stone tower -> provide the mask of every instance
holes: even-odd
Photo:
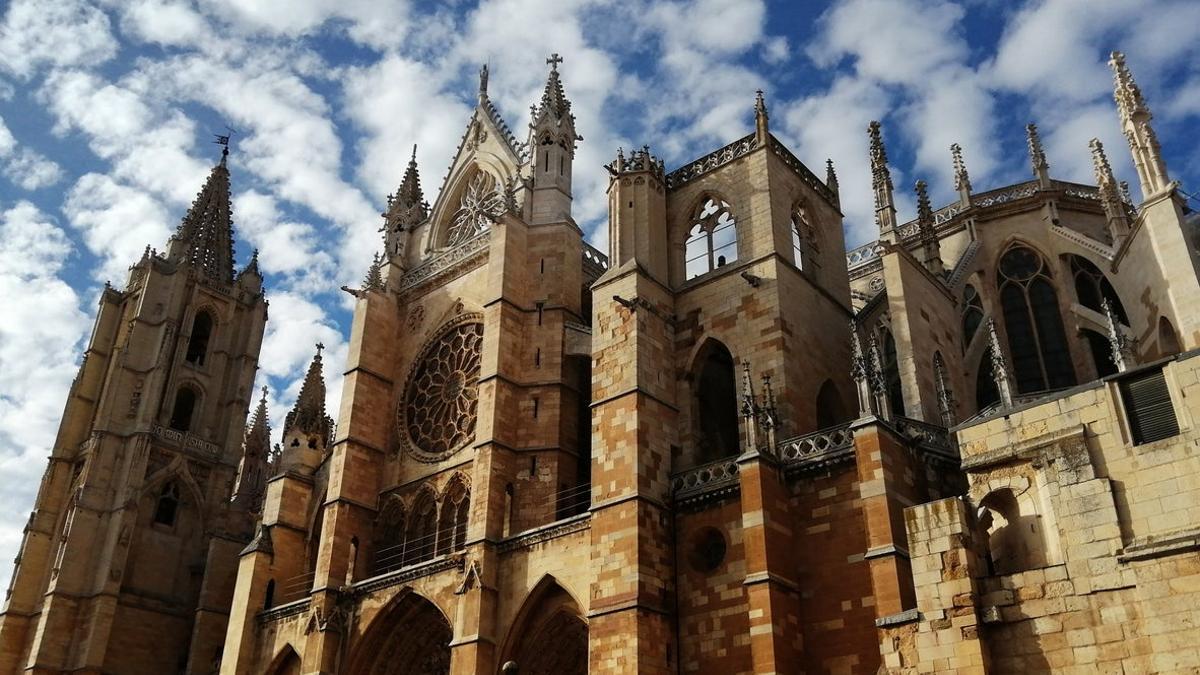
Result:
[[[231,501],[231,490],[240,464],[247,488],[265,469],[266,454],[243,430],[268,309],[256,260],[234,276],[229,174],[223,154],[162,255],[149,249],[132,268],[125,289],[104,288],[92,335],[76,377],[24,537],[4,613],[0,617],[0,673],[210,673],[220,655],[239,552],[252,534],[254,504],[249,493]]]

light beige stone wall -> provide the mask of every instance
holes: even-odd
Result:
[[[910,508],[906,515],[920,620],[883,631],[884,662],[892,672],[1076,672],[1190,672],[1200,667],[1200,552],[1200,494],[1197,416],[1200,412],[1200,361],[1189,353],[1163,366],[1181,434],[1142,445],[1132,444],[1117,377],[959,430],[959,441],[971,488],[966,496]]]

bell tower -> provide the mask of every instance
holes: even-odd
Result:
[[[60,427],[23,540],[0,625],[0,673],[89,673],[210,672],[223,638],[227,616],[217,608],[229,606],[238,553],[252,535],[255,504],[244,498],[231,502],[231,489],[243,457],[244,426],[268,310],[256,257],[235,276],[227,147],[162,254],[148,248],[132,268],[123,290],[107,286],[101,296],[94,329],[68,397]]]

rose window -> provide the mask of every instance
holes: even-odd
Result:
[[[401,407],[400,422],[402,438],[406,437],[411,453],[425,461],[439,461],[459,450],[473,439],[477,412],[477,386],[479,377],[483,327],[477,315],[461,319],[443,330],[438,337],[427,344],[415,362]]]

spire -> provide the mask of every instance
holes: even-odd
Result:
[[[230,284],[233,280],[233,240],[231,215],[229,174],[226,164],[228,146],[223,149],[221,160],[211,171],[204,185],[181,222],[169,246],[170,255],[175,262],[189,262],[203,276],[223,284]]]
[[[768,119],[768,115],[763,92],[760,88],[756,93],[755,110],[755,121],[756,139],[760,147],[765,145],[769,131]]]
[[[566,96],[562,85],[557,67],[564,60],[556,53],[545,61],[551,66],[539,104],[534,107],[531,124],[535,126],[548,121],[559,127],[569,123],[570,129],[574,130],[574,117],[571,111],[571,104]],[[583,140],[580,136],[572,140]]]
[[[1152,115],[1139,88],[1126,65],[1124,54],[1113,51],[1109,63],[1113,71],[1114,87],[1114,98],[1117,105],[1123,132],[1127,138],[1141,185],[1144,200],[1168,187],[1171,183],[1156,134],[1150,124]]]
[[[867,417],[873,415],[873,397],[869,366],[865,357],[855,321],[850,318],[849,327],[851,338],[851,375],[856,385],[860,417]]]
[[[959,144],[955,143],[950,146],[953,163],[955,178],[955,189],[959,192],[960,200],[964,206],[969,206],[970,202],[971,185],[969,177],[962,154],[962,149]]]
[[[1011,377],[1000,343],[994,320],[990,317],[987,324],[989,351],[991,357],[992,377],[1000,397],[1000,402],[1003,409],[1007,409],[1013,407],[1013,393]]]
[[[940,257],[940,242],[936,230],[933,212],[927,190],[926,181],[918,180],[915,185],[915,189],[917,197],[918,220],[918,231],[922,249],[922,261],[927,269],[936,276],[940,276],[944,271],[943,263]]]
[[[384,215],[385,246],[387,253],[385,258],[401,254],[405,237],[399,233],[411,230],[428,218],[430,208],[423,195],[416,156],[417,147],[414,143],[411,156],[401,183],[396,193],[388,196],[388,207]]]
[[[315,435],[324,442],[328,443],[332,421],[326,414],[325,404],[326,390],[323,378],[322,352],[325,346],[319,342],[316,346],[316,353],[309,367],[293,409],[286,415],[283,432],[285,436],[294,432],[304,435]]]
[[[1108,333],[1108,339],[1111,349],[1111,359],[1119,372],[1124,372],[1136,363],[1132,341],[1121,328],[1107,297],[1103,297],[1102,302],[1102,308],[1105,314]]]
[[[1095,175],[1100,199],[1107,218],[1109,231],[1114,241],[1115,246],[1119,247],[1122,240],[1128,235],[1130,227],[1128,215],[1126,208],[1121,198],[1119,186],[1116,181],[1102,144],[1097,138],[1093,138],[1090,143]]]
[[[894,204],[894,188],[881,135],[881,127],[879,121],[872,121],[868,128],[870,143],[870,158],[877,224],[881,234],[881,241],[897,244],[898,238],[896,231],[896,212]]]
[[[839,183],[832,158],[827,158],[826,163],[826,170],[827,174],[826,181],[826,185],[840,201],[840,188]]]
[[[383,257],[378,253],[373,255],[372,262],[366,274],[362,285],[364,291],[373,290],[383,290],[384,284],[381,272]]]
[[[266,475],[270,456],[270,431],[267,406],[267,386],[262,388],[262,396],[254,413],[251,424],[247,427],[242,444],[242,453],[233,490],[232,501],[243,508],[253,512],[260,510],[265,492]]]
[[[1033,174],[1044,187],[1049,185],[1048,163],[1046,157],[1036,125],[1033,123],[1026,124],[1027,140]]]

